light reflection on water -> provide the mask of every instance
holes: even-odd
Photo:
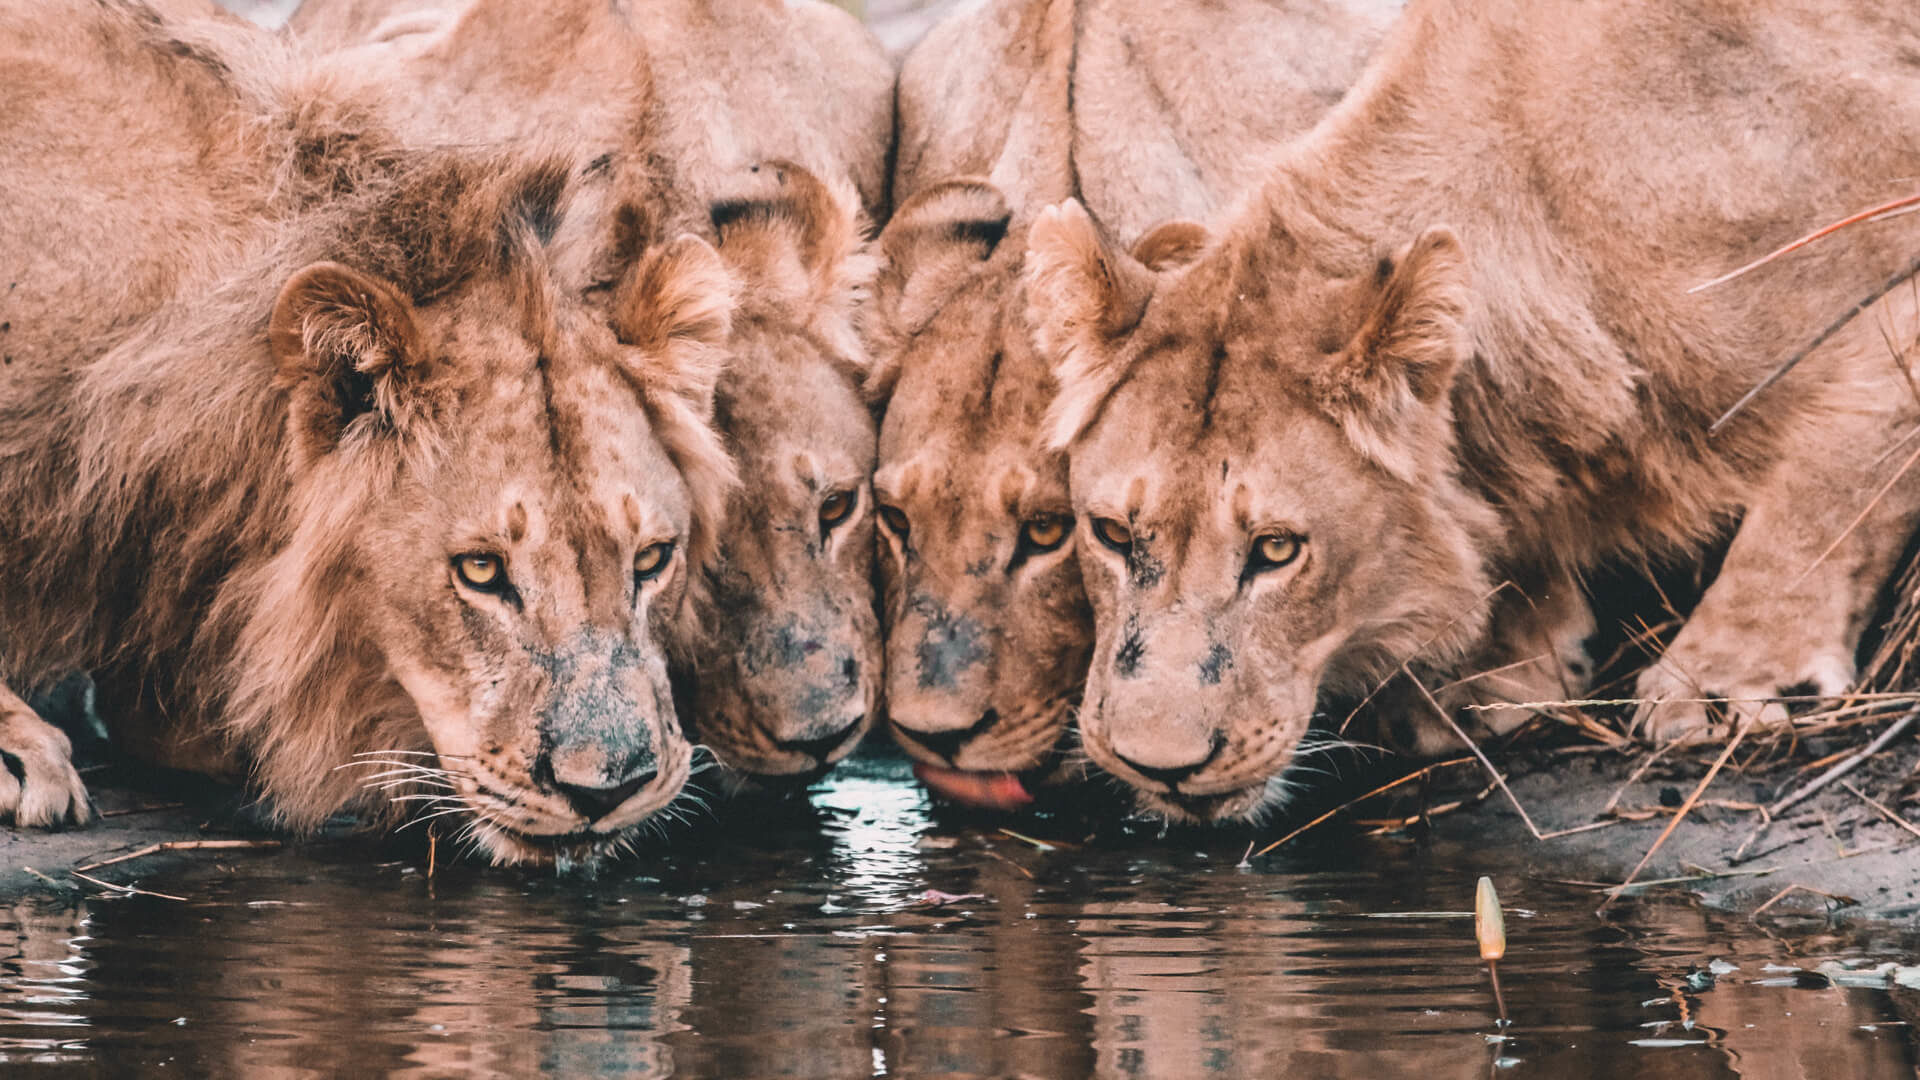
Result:
[[[1439,914],[1381,920],[1380,912],[1442,913],[1469,905],[1475,867],[1455,853],[1350,844],[1294,865],[1236,869],[1237,851],[1196,851],[1190,839],[1044,852],[986,829],[940,829],[917,787],[873,772],[840,778],[818,796],[819,821],[698,839],[587,882],[443,866],[431,882],[415,862],[375,862],[346,848],[177,865],[141,883],[191,900],[30,898],[0,909],[0,1062],[85,1074],[399,1075],[510,1074],[751,1077],[984,1076],[1855,1076],[1914,1075],[1920,992],[1831,986],[1824,978],[1779,970],[1861,950],[1836,938],[1769,936],[1751,922],[1703,914],[1683,902],[1622,904],[1611,922],[1596,920],[1590,893],[1515,877],[1501,881],[1509,902],[1538,912],[1509,922],[1511,953],[1501,969],[1517,1024],[1500,1040],[1468,921]],[[927,889],[986,895],[936,909],[917,903]],[[1875,947],[1911,964],[1912,940]],[[793,808],[751,811],[770,823]]]

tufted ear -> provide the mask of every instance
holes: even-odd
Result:
[[[651,251],[632,266],[614,290],[611,320],[617,339],[639,351],[639,356],[630,358],[629,375],[649,398],[669,394],[704,420],[712,414],[714,388],[722,371],[736,300],[737,282],[714,249],[696,236],[684,235]]]
[[[269,347],[276,366],[276,384],[288,389],[292,446],[296,466],[303,466],[336,449],[352,424],[368,416],[391,431],[410,433],[433,411],[432,368],[410,302],[393,284],[338,263],[321,261],[299,270],[281,289],[268,322]]]
[[[1048,445],[1062,450],[1082,434],[1127,369],[1121,340],[1137,325],[1155,288],[1154,273],[1131,256],[1108,245],[1083,207],[1071,199],[1043,211],[1029,231],[1027,259],[1028,315],[1038,349],[1051,362],[1059,388],[1047,418]]]
[[[883,399],[890,393],[907,340],[923,330],[955,292],[991,258],[1006,236],[1012,215],[1001,191],[991,183],[976,178],[957,178],[925,188],[902,203],[877,241],[879,263],[866,330],[876,361],[867,381],[870,398]]]
[[[712,423],[715,387],[723,371],[735,307],[736,281],[713,247],[694,235],[683,235],[640,258],[613,291],[612,323],[617,339],[633,348],[625,372],[646,403],[656,434],[681,473],[693,501],[693,520],[688,553],[695,566],[709,566],[715,557],[718,532],[728,498],[738,479],[732,460]]]
[[[1144,266],[1157,272],[1184,266],[1194,261],[1206,247],[1212,237],[1205,226],[1194,222],[1177,220],[1165,222],[1154,227],[1136,241],[1131,251],[1132,257]]]
[[[1397,260],[1383,260],[1371,286],[1374,292],[1363,322],[1344,349],[1314,377],[1313,388],[1321,401],[1360,449],[1397,475],[1410,476],[1417,470],[1403,429],[1424,414],[1448,415],[1445,405],[1457,369],[1471,348],[1467,325],[1471,299],[1471,271],[1462,245],[1450,229],[1437,225],[1420,234]]]
[[[757,164],[732,180],[732,193],[711,203],[709,211],[721,258],[740,281],[742,307],[765,305],[782,310],[798,324],[810,328],[832,344],[839,358],[865,371],[865,353],[853,331],[853,309],[863,299],[873,276],[873,260],[864,249],[857,197],[849,185],[832,186],[798,165],[779,161]]]

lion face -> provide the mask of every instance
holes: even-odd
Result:
[[[330,599],[283,605],[307,617],[276,622],[270,592],[242,637],[236,669],[265,686],[277,673],[253,668],[348,631],[362,662],[384,668],[395,690],[384,703],[353,698],[345,708],[365,712],[359,754],[390,765],[388,793],[464,822],[464,834],[499,862],[592,858],[616,847],[626,831],[675,799],[690,772],[691,747],[679,730],[667,676],[668,650],[679,640],[689,582],[700,572],[729,473],[724,455],[704,423],[732,299],[724,268],[707,245],[689,237],[647,257],[620,287],[611,320],[567,303],[550,283],[527,274],[477,284],[418,308],[386,281],[330,262],[306,268],[282,289],[270,333],[289,402],[296,534],[264,575],[290,591],[319,587]],[[269,791],[311,791],[319,781],[290,774],[339,749],[294,732],[258,755]],[[263,696],[244,682],[236,696],[243,712]]]
[[[736,292],[725,370],[717,387],[715,422],[749,481],[734,490],[710,579],[713,611],[705,640],[693,658],[687,720],[690,731],[736,773],[804,784],[853,751],[871,724],[880,689],[878,626],[873,604],[871,498],[868,488],[874,453],[873,420],[858,390],[866,356],[852,329],[852,310],[869,277],[852,192],[829,185],[791,162],[766,162],[729,176],[709,209],[710,222]]]
[[[1053,438],[1071,446],[1071,481],[1084,579],[1095,611],[1096,643],[1080,720],[1083,743],[1094,762],[1135,787],[1141,806],[1173,819],[1207,821],[1249,816],[1275,796],[1324,690],[1362,693],[1422,646],[1479,633],[1487,579],[1453,479],[1446,390],[1458,353],[1463,263],[1451,234],[1431,234],[1371,278],[1341,279],[1306,272],[1279,276],[1245,254],[1265,247],[1221,242],[1186,267],[1160,273],[1105,245],[1075,204],[1045,213],[1032,230],[1030,260],[1035,318],[1063,387],[1050,416]]]
[[[875,481],[882,544],[889,716],[897,740],[914,759],[940,768],[1033,773],[1052,770],[1069,727],[1091,643],[1090,617],[1073,552],[1076,540],[1064,456],[1040,445],[1040,426],[1052,380],[1029,341],[1018,284],[1018,249],[1001,243],[1009,217],[999,193],[985,182],[955,181],[932,188],[904,204],[880,239],[883,266],[875,292],[876,383],[888,394]]]

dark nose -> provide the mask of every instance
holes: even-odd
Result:
[[[995,726],[1000,718],[996,708],[987,708],[975,723],[965,728],[931,732],[923,732],[900,725],[896,722],[895,728],[907,738],[951,763],[966,743]]]
[[[1225,739],[1217,734],[1211,742],[1209,752],[1200,761],[1190,764],[1167,767],[1148,766],[1117,754],[1122,762],[1148,780],[1165,785],[1170,791],[1177,789],[1178,784],[1202,770],[1216,759],[1224,747]]]
[[[597,820],[610,813],[643,788],[657,776],[657,769],[647,768],[615,786],[605,787],[587,787],[555,781],[554,786],[569,802],[576,811],[590,820]]]
[[[780,749],[809,756],[819,763],[825,764],[831,755],[852,740],[866,717],[863,713],[847,725],[823,736],[812,738],[776,740],[776,744]]]

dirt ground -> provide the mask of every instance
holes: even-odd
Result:
[[[1722,771],[1635,880],[1695,893],[1712,907],[1753,913],[1790,886],[1800,886],[1767,908],[1772,914],[1828,914],[1837,922],[1889,920],[1920,929],[1920,833],[1898,827],[1865,801],[1871,797],[1920,830],[1920,806],[1913,800],[1920,783],[1920,738],[1900,739],[1843,778],[1858,794],[1837,781],[1767,824],[1756,807],[1770,805],[1823,771],[1777,766],[1758,778]],[[1551,839],[1535,839],[1509,801],[1496,791],[1468,809],[1431,820],[1438,837],[1482,846],[1506,845],[1529,873],[1549,879],[1616,883],[1624,881],[1707,771],[1713,754],[1705,752],[1671,763],[1661,760],[1635,781],[1631,776],[1640,761],[1609,752],[1505,764],[1516,773],[1511,790],[1544,835],[1612,819],[1613,824]],[[1475,766],[1453,767],[1452,789],[1483,790],[1484,774]],[[1436,804],[1451,797],[1436,791]]]

